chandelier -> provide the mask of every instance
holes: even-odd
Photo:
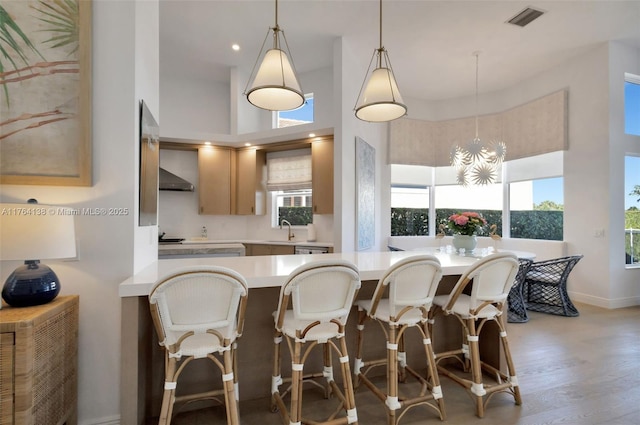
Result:
[[[475,102],[475,138],[464,144],[457,144],[452,147],[450,154],[450,162],[452,166],[456,168],[456,175],[457,183],[466,186],[470,184],[479,185],[488,185],[496,182],[500,166],[505,158],[506,154],[506,146],[504,142],[500,141],[491,141],[487,144],[483,143],[479,137],[478,124],[478,65],[480,52],[474,52],[473,54],[476,58]]]

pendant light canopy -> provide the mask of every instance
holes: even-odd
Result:
[[[296,109],[304,104],[305,99],[296,75],[295,68],[284,32],[278,25],[278,1],[275,0],[275,26],[268,30],[245,90],[248,101],[255,106],[264,109],[274,111],[282,111]],[[273,47],[265,51],[265,46],[270,34],[272,35]],[[256,74],[256,68],[262,57],[262,61]]]
[[[397,85],[387,50],[382,46],[382,0],[380,0],[380,47],[374,51],[354,109],[356,117],[364,121],[377,122],[384,122],[393,120],[403,116],[407,113],[407,108],[404,104]],[[376,64],[376,68],[369,74],[375,58]]]
[[[475,98],[476,107],[475,126],[475,137],[470,141],[465,144],[457,144],[452,147],[450,155],[451,165],[456,167],[458,184],[466,186],[470,183],[477,185],[487,185],[497,182],[498,172],[502,163],[506,156],[506,145],[501,141],[491,141],[487,144],[482,142],[479,136],[478,125],[478,65],[480,52],[474,52],[473,55],[476,56],[476,75]]]

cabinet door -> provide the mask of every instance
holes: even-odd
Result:
[[[323,140],[321,141],[316,141],[312,143],[312,192],[313,214],[333,214],[333,185],[334,181],[333,172],[333,140]]]
[[[271,245],[260,244],[256,244],[252,246],[251,255],[253,256],[272,255]]]
[[[295,250],[294,246],[278,245],[272,245],[271,248],[271,255],[285,255],[294,254]]]
[[[266,170],[266,156],[265,151],[253,149],[242,149],[237,152],[237,205],[235,214],[242,215],[263,215],[266,211],[266,178],[265,174]]]
[[[235,153],[232,149],[220,147],[203,147],[198,150],[198,161],[199,183],[198,187],[199,199],[199,214],[222,215],[227,215],[235,213]]]

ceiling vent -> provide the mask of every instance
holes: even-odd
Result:
[[[507,21],[508,23],[522,27],[527,25],[544,14],[545,12],[540,10],[528,7],[523,10]]]

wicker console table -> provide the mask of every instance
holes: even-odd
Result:
[[[14,308],[4,304],[0,310],[0,425],[10,424],[21,425],[75,425],[77,421],[77,356],[79,296],[59,296],[48,304],[31,307]]]

